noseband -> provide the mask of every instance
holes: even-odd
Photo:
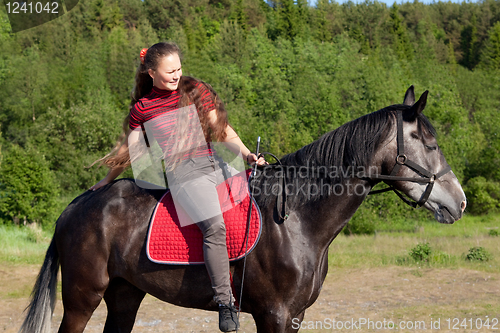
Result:
[[[407,198],[393,186],[383,189],[369,192],[369,194],[376,194],[391,191],[395,192],[404,202],[414,208],[422,207],[427,201],[432,191],[435,181],[452,170],[448,164],[443,170],[436,174],[434,174],[416,163],[408,159],[405,153],[404,147],[403,126],[403,122],[402,111],[397,111],[397,152],[396,163],[390,175],[375,175],[367,177],[363,176],[357,177],[366,180],[397,181],[408,181],[423,184],[427,184],[427,186],[419,201],[413,201]],[[402,166],[407,166],[422,177],[402,177],[396,176]]]

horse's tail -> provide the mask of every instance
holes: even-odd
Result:
[[[56,299],[57,276],[59,268],[59,258],[54,237],[46,253],[45,259],[36,281],[34,288],[31,295],[31,301],[27,308],[27,315],[18,333],[49,333],[51,330],[51,317],[55,307]]]

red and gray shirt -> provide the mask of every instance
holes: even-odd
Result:
[[[157,117],[162,116],[162,120],[155,130],[155,138],[162,148],[165,149],[167,148],[162,146],[162,142],[167,141],[165,139],[172,135],[176,135],[172,130],[174,127],[172,122],[176,120],[175,112],[179,109],[180,93],[176,90],[163,90],[153,86],[152,91],[141,99],[131,108],[129,124],[130,129],[133,130],[139,127],[143,124]],[[216,108],[213,100],[212,95],[203,83],[197,83],[197,88],[201,93],[201,112],[208,112]],[[209,145],[204,145],[206,146],[197,148],[196,154],[190,157],[198,157],[212,155],[212,151]],[[168,117],[168,113],[172,113],[172,117]]]

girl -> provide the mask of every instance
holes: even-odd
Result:
[[[146,50],[141,51],[141,63],[137,71],[131,105],[131,110],[124,124],[124,129],[127,136],[134,130],[148,121],[168,114],[193,104],[196,108],[203,133],[208,143],[212,139],[237,146],[247,163],[262,165],[266,164],[263,158],[259,158],[244,145],[234,130],[228,123],[226,111],[215,93],[207,84],[193,78],[183,76],[179,48],[175,43],[158,43]],[[235,331],[239,325],[233,303],[230,285],[229,262],[227,254],[225,225],[217,198],[213,152],[209,144],[192,148],[170,165],[168,176],[171,191],[174,198],[200,229],[203,234],[204,242],[203,246],[205,262],[215,295],[214,299],[219,305],[219,327],[222,332]],[[128,139],[124,141],[114,157],[106,157],[104,163],[111,167],[105,178],[89,189],[94,191],[114,180],[130,163]],[[175,138],[181,142],[187,139],[183,136]],[[177,133],[169,133],[170,136]]]

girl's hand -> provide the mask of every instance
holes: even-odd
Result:
[[[262,157],[258,158],[256,154],[252,153],[251,153],[247,155],[246,158],[247,163],[253,166],[256,162],[259,166],[267,165],[270,164],[266,161],[265,161],[264,157]]]
[[[110,183],[117,177],[118,177],[125,168],[126,167],[120,166],[116,166],[118,167],[111,168],[108,173],[103,179],[93,186],[89,188],[90,191],[94,191]],[[128,146],[123,145],[122,147],[126,147],[127,150]],[[121,148],[120,149],[118,153],[118,154],[122,153],[120,152]]]
[[[104,178],[96,184],[89,188],[90,191],[94,191],[108,184],[110,181],[109,182],[106,176],[105,178]]]

